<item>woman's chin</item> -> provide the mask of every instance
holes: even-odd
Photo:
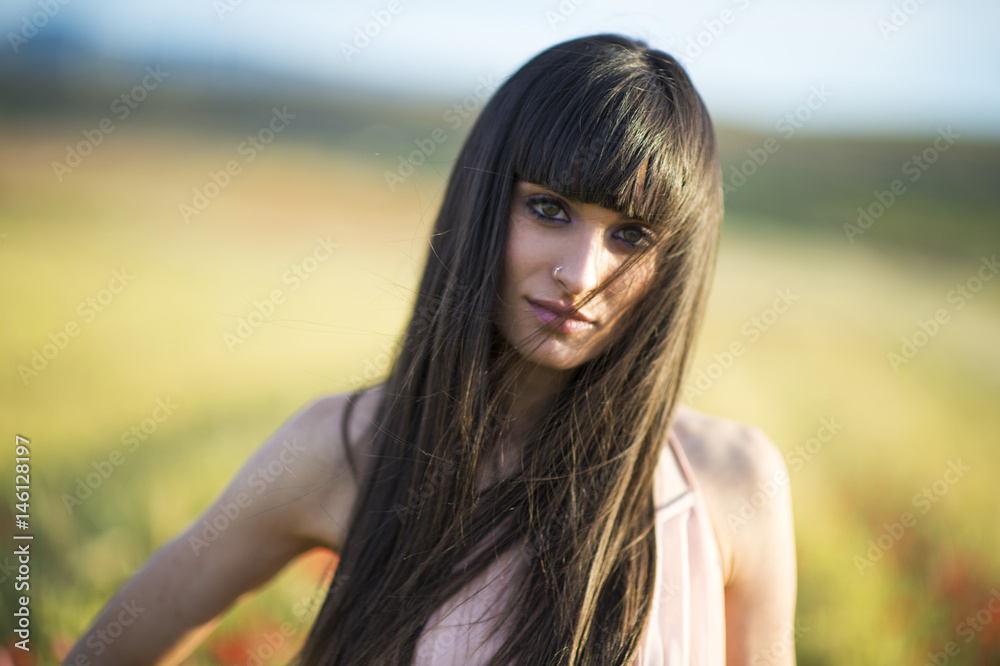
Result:
[[[590,349],[582,349],[554,340],[547,340],[539,343],[513,345],[520,356],[533,365],[556,370],[570,370],[579,366],[591,358]]]

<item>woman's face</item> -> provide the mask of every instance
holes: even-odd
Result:
[[[597,205],[577,202],[534,184],[517,181],[512,195],[506,253],[496,318],[499,331],[524,357],[536,364],[557,369],[569,369],[590,360],[602,352],[611,339],[615,323],[641,295],[652,279],[655,264],[653,253],[648,253],[612,284],[580,309],[576,320],[557,316],[559,310],[576,306],[623,262],[653,240],[653,231],[649,226]]]

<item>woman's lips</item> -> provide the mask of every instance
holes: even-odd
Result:
[[[560,315],[529,300],[527,300],[529,307],[540,322],[549,329],[561,333],[576,333],[589,330],[595,325],[593,323],[584,321],[577,319],[566,319],[561,322],[556,321],[560,318]]]

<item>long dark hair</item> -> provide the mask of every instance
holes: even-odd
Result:
[[[722,215],[722,185],[714,131],[706,108],[678,61],[644,43],[616,35],[598,35],[557,44],[536,56],[503,84],[483,110],[456,160],[436,223],[413,314],[383,388],[371,435],[375,461],[360,487],[340,561],[322,607],[299,658],[302,664],[412,664],[418,639],[433,612],[510,548],[520,548],[524,563],[508,607],[501,609],[505,639],[488,664],[631,664],[649,617],[655,582],[655,538],[652,501],[653,474],[666,439],[710,288]],[[518,180],[535,183],[573,199],[618,211],[654,226],[656,271],[651,284],[615,327],[617,339],[594,358],[568,371],[569,379],[524,444],[522,470],[488,488],[476,488],[477,474],[507,423],[503,402],[521,357],[499,337],[493,318],[502,273],[513,184]],[[637,252],[593,293],[613,282],[640,257]]]

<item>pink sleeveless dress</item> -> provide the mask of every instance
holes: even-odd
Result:
[[[724,588],[720,554],[703,498],[682,448],[671,431],[656,471],[653,491],[656,522],[656,585],[650,620],[634,666],[725,666],[725,646]],[[503,635],[500,631],[489,641],[485,640],[490,628],[499,621],[508,591],[515,586],[524,557],[516,546],[505,553],[480,576],[435,612],[418,640],[415,662],[417,666],[472,666],[485,663],[502,642]],[[665,460],[673,450],[689,488],[682,495],[672,499],[663,498]]]

